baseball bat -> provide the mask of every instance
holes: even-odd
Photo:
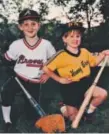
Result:
[[[24,93],[31,104],[34,108],[39,114],[41,117],[45,116],[46,114],[39,104],[37,102],[30,94],[25,88],[17,77],[15,77],[15,79],[21,88]]]
[[[94,81],[91,86],[88,90],[89,90],[88,93],[85,98],[81,106],[80,107],[80,108],[76,117],[75,118],[75,119],[72,124],[71,127],[73,128],[77,128],[81,119],[84,112],[87,106],[88,105],[91,98],[93,94],[94,88],[96,87],[97,83],[100,78],[101,75],[108,60],[108,56],[107,55],[98,73],[97,74],[97,75],[94,80]]]

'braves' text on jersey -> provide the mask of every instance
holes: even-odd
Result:
[[[41,74],[43,73],[42,71],[42,67],[45,62],[54,54],[55,54],[55,50],[51,43],[47,40],[43,39],[39,39],[35,45],[34,46],[30,46],[26,40],[24,39],[20,39],[16,41],[15,41],[10,45],[9,50],[5,53],[5,57],[6,59],[11,61],[12,60],[16,60],[16,64],[14,68],[14,70],[17,74],[23,76],[21,77],[30,78],[40,78]]]

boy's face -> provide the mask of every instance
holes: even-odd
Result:
[[[62,38],[64,42],[67,46],[69,46],[73,48],[78,48],[81,42],[81,33],[80,32],[76,30],[72,30],[71,32],[67,33],[67,35],[64,35]]]
[[[30,19],[26,20],[23,20],[25,21],[21,24],[19,24],[19,29],[23,32],[26,37],[32,38],[36,36],[39,29],[40,28],[40,24],[34,20],[28,20]]]

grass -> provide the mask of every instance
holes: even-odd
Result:
[[[109,97],[108,97],[106,101],[97,109],[95,121],[91,124],[86,124],[86,123],[79,125],[80,126],[76,129],[71,129],[71,127],[67,126],[65,127],[69,127],[66,132],[67,133],[109,133]],[[59,92],[59,88],[58,84],[54,81],[50,79],[45,85],[42,85],[42,88],[40,94],[40,103],[42,107],[45,111],[45,112],[49,114],[58,113],[59,111],[58,103],[61,99],[62,100],[61,96]],[[12,116],[13,120],[17,120],[16,125],[16,126],[21,132],[26,133],[37,133],[40,131],[34,127],[34,123],[32,119],[31,121],[27,119],[26,120],[24,109],[24,101],[21,95],[19,96],[20,95],[16,96],[16,100],[14,103],[12,111]],[[109,95],[109,81],[108,83],[109,75],[109,68],[107,67],[106,67],[99,81],[99,84],[103,86],[108,92]],[[8,77],[3,75],[5,74],[2,71],[1,74],[0,84],[1,86],[6,79]],[[3,121],[1,111],[0,109],[0,132],[2,132],[2,130],[1,125]],[[95,77],[99,69],[100,68],[97,68],[93,70],[92,79]]]
[[[106,101],[100,106],[99,107],[96,112],[95,121],[91,124],[84,123],[80,125],[79,126],[77,129],[72,129],[70,126],[69,129],[68,128],[66,132],[69,133],[109,133],[109,121],[108,123],[109,115],[109,96]],[[43,104],[44,110],[45,108],[47,112],[52,113],[56,113],[58,112],[58,108],[57,103],[58,105],[59,100],[61,100],[61,96],[60,98],[58,91],[58,88],[56,88],[56,82],[50,81],[51,85],[55,85],[53,86],[55,87],[51,86],[52,88],[50,89],[49,83],[46,88],[43,92],[42,98],[45,98],[44,102],[48,103],[46,104]],[[98,85],[100,85],[107,90],[107,91],[109,95],[109,82],[108,84],[109,78],[109,67],[106,67],[98,83],[100,84]],[[92,74],[92,79],[94,79],[99,69],[100,68],[95,68],[97,69],[92,69],[93,73]],[[49,106],[47,110],[47,108],[46,105],[48,105]],[[49,91],[52,90],[51,92]],[[56,93],[57,91],[57,95]],[[68,127],[67,125],[66,127]]]

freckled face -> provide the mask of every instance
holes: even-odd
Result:
[[[78,48],[81,42],[81,33],[79,31],[75,30],[74,32],[74,30],[68,33],[68,34],[63,36],[63,39],[64,43],[73,48]]]
[[[31,38],[35,37],[40,27],[40,24],[34,20],[26,20],[21,24],[19,26],[20,30],[23,31],[24,35],[27,37]]]

